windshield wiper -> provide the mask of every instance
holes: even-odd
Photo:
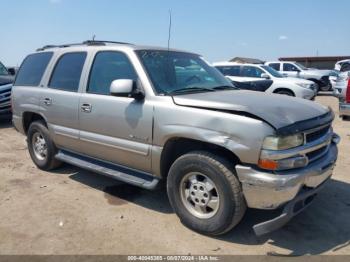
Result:
[[[235,90],[239,89],[238,87],[234,86],[222,85],[224,86],[217,86],[212,89],[217,90],[226,90],[231,89]]]
[[[201,87],[189,87],[187,88],[183,88],[172,91],[167,93],[169,95],[178,94],[194,92],[211,92],[215,91],[214,89]]]

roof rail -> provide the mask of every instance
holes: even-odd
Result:
[[[117,44],[121,44],[132,45],[131,43],[124,42],[114,41],[110,41],[106,40],[108,41],[100,40],[86,40],[88,41],[84,41],[83,44],[90,45],[105,45],[107,43]]]
[[[92,40],[87,40],[81,43],[77,43],[58,45],[46,45],[42,47],[37,49],[36,51],[43,51],[47,49],[56,48],[63,48],[73,46],[85,45],[92,46],[102,46],[108,44],[106,43],[117,44],[133,45],[131,43],[112,41],[93,40]]]

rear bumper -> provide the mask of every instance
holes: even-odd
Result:
[[[339,105],[339,115],[342,116],[350,116],[350,104],[348,103],[344,103],[340,102]]]
[[[242,186],[243,193],[247,203],[247,206],[251,208],[272,210],[284,207],[282,215],[272,220],[253,226],[257,235],[265,234],[282,226],[290,220],[294,216],[307,207],[317,192],[321,190],[331,176],[334,168],[338,153],[336,144],[339,142],[339,137],[335,136],[326,155],[305,167],[297,170],[283,171],[272,173],[250,167],[238,165],[236,168],[237,174]]]

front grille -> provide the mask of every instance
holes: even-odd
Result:
[[[325,146],[321,148],[306,154],[307,158],[308,156],[309,162],[310,162],[314,161],[321,157],[326,153],[327,153],[328,149],[328,146]]]
[[[0,91],[0,114],[2,111],[6,111],[10,110],[11,104],[10,100],[11,98],[11,87],[1,90]]]
[[[329,140],[329,135],[332,131],[331,125],[329,125],[316,129],[315,129],[305,132],[305,139],[306,145],[309,143],[316,143],[315,148],[319,144],[326,143],[328,138]],[[308,157],[309,162],[312,162],[320,158],[326,154],[328,151],[330,142],[320,148],[316,149],[313,151],[306,153],[307,159]],[[319,143],[316,142],[319,141]]]
[[[327,126],[322,128],[311,132],[306,134],[306,143],[309,143],[321,138],[322,137],[326,135],[329,131],[331,127],[329,125]]]

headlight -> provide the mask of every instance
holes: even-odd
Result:
[[[294,148],[304,144],[304,138],[303,134],[295,134],[297,135],[283,136],[285,137],[277,136],[269,136],[265,138],[263,144],[262,148],[266,150],[282,150]]]
[[[297,83],[297,85],[304,88],[311,89],[312,88],[312,84],[301,83]]]

